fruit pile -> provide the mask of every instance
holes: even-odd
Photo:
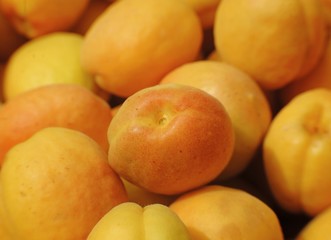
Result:
[[[74,0],[70,1],[56,0],[1,0],[0,5],[0,240],[46,240],[50,239],[73,240],[135,239],[214,240],[266,239],[271,240],[312,240],[329,239],[331,235],[331,124],[331,40],[328,32],[331,22],[331,0]]]

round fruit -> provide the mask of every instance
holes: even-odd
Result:
[[[4,103],[0,109],[0,165],[2,164],[3,158],[7,151],[15,145],[27,139],[37,131],[43,128],[52,126],[65,127],[80,131],[88,135],[101,145],[106,152],[108,149],[107,130],[112,117],[111,109],[105,100],[100,98],[90,91],[82,86],[69,84],[58,84],[45,86],[25,92],[13,99]]]
[[[302,212],[312,216],[317,214],[331,205],[331,179],[330,172],[331,164],[330,160],[331,156],[331,90],[321,88],[317,88],[299,94],[280,110],[271,123],[263,143],[263,158],[266,175],[273,194],[281,207],[290,212],[298,213]]]
[[[195,60],[199,53],[201,47],[203,34],[201,25],[198,17],[192,8],[183,2],[176,0],[127,0],[123,1],[117,1],[110,5],[94,22],[87,32],[84,40],[82,52],[82,62],[85,69],[92,74],[96,76],[96,80],[100,87],[116,95],[123,97],[127,97],[139,90],[157,84],[164,75],[168,72],[181,64]]]
[[[65,128],[49,127],[37,132],[27,140],[14,146],[6,155],[0,174],[0,184],[6,222],[10,235],[14,239],[28,240],[47,239],[85,239],[95,225],[111,208],[128,200],[123,184],[118,176],[107,163],[107,155],[96,142],[86,135],[78,131]]]
[[[235,134],[235,145],[233,154],[229,163],[221,174],[221,178],[231,178],[241,173],[248,165],[255,154],[262,141],[271,121],[271,110],[267,99],[259,85],[248,75],[239,69],[223,62],[201,60],[185,64],[175,69],[169,73],[162,79],[160,83],[174,83],[191,86],[203,90],[216,98],[222,103],[230,117],[232,122]]]
[[[191,239],[185,226],[175,213],[169,208],[160,204],[153,204],[143,207],[135,203],[127,202],[118,205],[108,212],[94,227],[87,239],[92,240],[118,239],[125,240],[133,239],[148,240],[158,239],[159,240],[189,240]]]
[[[270,89],[278,89],[310,72],[316,65],[321,57],[324,49],[327,35],[327,26],[321,10],[320,1],[312,0],[292,0],[288,1],[278,0],[256,0],[252,1],[242,0],[222,0],[217,10],[214,27],[215,46],[224,61],[236,66],[249,74],[265,88]]]
[[[219,175],[228,163],[232,155],[234,146],[234,134],[231,121],[224,107],[216,98],[197,88],[175,84],[165,84],[143,89],[129,97],[121,106],[111,122],[108,130],[109,152],[108,157],[110,165],[125,179],[152,192],[163,194],[177,194],[202,185],[209,182]]]

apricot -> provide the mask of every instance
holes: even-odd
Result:
[[[282,208],[292,213],[303,213],[314,216],[322,211],[331,205],[331,177],[330,172],[331,164],[330,160],[331,156],[331,127],[330,123],[331,119],[331,89],[316,88],[299,94],[283,107],[273,119],[265,137],[263,144],[263,159],[266,176],[273,195]]]
[[[232,155],[234,147],[234,133],[231,121],[224,107],[216,98],[201,90],[193,87],[176,84],[164,84],[143,89],[128,97],[115,114],[108,128],[108,137],[109,145],[108,160],[113,169],[122,177],[130,182],[151,192],[168,195],[177,194],[210,182],[221,173],[228,163]]]
[[[21,93],[31,89],[46,85],[63,83],[70,84],[77,84],[83,86],[92,91],[97,92],[98,89],[91,75],[86,72],[82,67],[80,61],[80,54],[83,37],[78,34],[67,32],[56,32],[33,39],[22,45],[10,56],[6,65],[3,83],[4,99],[8,100]]]
[[[53,32],[69,30],[79,18],[87,7],[89,0],[73,0],[69,1],[63,0],[55,0],[51,1],[43,0],[29,0],[27,3],[26,0],[0,0],[0,9],[11,24],[19,33],[30,39]]]
[[[176,213],[186,226],[190,234],[192,240],[220,240],[218,239],[227,240],[241,239],[252,240],[262,239],[275,240],[280,240],[284,239],[281,227],[277,216],[273,210],[257,198],[246,192],[238,189],[216,185],[207,185],[183,194],[170,205],[170,208]]]
[[[122,240],[132,239],[151,240],[155,239],[162,240],[190,240],[188,232],[184,224],[170,208],[160,204],[152,204],[144,207],[132,202],[127,202],[118,205],[110,210],[95,226],[89,235],[87,239],[88,240],[121,239]]]
[[[101,88],[115,95],[123,97],[127,97],[139,90],[157,84],[164,75],[171,70],[180,65],[187,62],[193,61],[197,58],[202,44],[203,32],[198,16],[192,8],[180,0],[143,0],[139,1],[133,0],[127,0],[125,1],[116,1],[109,6],[103,13],[99,15],[87,32],[85,38],[82,49],[82,62],[83,66],[87,71],[95,76],[96,81]]]
[[[310,220],[299,232],[297,238],[296,236],[295,240],[309,240],[326,239],[331,236],[331,231],[330,227],[331,221],[331,207],[329,207],[321,212]]]
[[[257,0],[253,1],[239,0],[222,0],[217,9],[214,26],[215,47],[222,57],[222,60],[235,66],[246,72],[262,86],[268,89],[278,89],[300,77],[302,77],[310,72],[316,65],[321,57],[324,50],[328,31],[326,22],[323,16],[320,2],[315,0],[293,0],[289,1],[277,0]]]
[[[237,68],[226,63],[214,61],[201,60],[190,63],[184,64],[170,72],[161,80],[160,84],[169,83],[175,83],[195,87],[204,91],[213,96],[222,103],[229,115],[235,132],[235,144],[233,154],[229,163],[221,174],[220,178],[230,178],[238,175],[247,167],[260,145],[267,130],[272,117],[270,105],[264,93],[260,87],[249,75]]]
[[[42,239],[85,239],[98,221],[115,206],[128,200],[123,184],[118,176],[107,163],[107,155],[99,145],[91,138],[79,131],[60,127],[47,127],[37,132],[27,140],[14,146],[6,155],[0,174],[1,199],[3,204],[6,223],[11,239],[31,240]]]

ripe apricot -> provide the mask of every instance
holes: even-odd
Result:
[[[209,182],[219,175],[228,163],[233,152],[234,144],[234,133],[231,121],[224,107],[216,98],[197,88],[175,84],[164,84],[143,89],[130,96],[120,107],[109,125],[108,134],[109,147],[108,158],[109,163],[120,176],[136,185],[146,189],[151,192],[169,195],[181,193]]]
[[[217,240],[221,239],[228,240],[238,239],[255,240],[259,239],[278,240],[283,240],[283,233],[277,216],[273,210],[257,198],[247,192],[233,188],[216,185],[207,185],[183,194],[172,203],[170,207],[179,217],[184,223],[188,229],[192,240]]]
[[[273,119],[264,139],[263,146],[263,159],[265,171],[270,187],[275,198],[281,207],[287,211],[294,213],[303,213],[313,216],[319,213],[331,205],[331,189],[330,191],[331,179],[330,172],[331,164],[330,160],[331,156],[331,127],[330,123],[331,119],[331,89],[316,88],[299,94],[283,107]]]
[[[218,7],[214,25],[215,47],[222,57],[222,60],[236,66],[249,74],[265,88],[270,89],[279,89],[294,80],[307,74],[315,67],[324,51],[327,33],[327,27],[325,19],[322,14],[320,1],[310,0],[293,0],[289,1],[277,0],[257,0],[253,1],[239,0],[222,0]]]
[[[118,176],[111,168],[107,162],[107,156],[103,149],[92,139],[79,131],[60,127],[48,127],[38,131],[25,141],[18,144],[9,150],[5,157],[0,174],[0,185],[2,193],[1,197],[3,202],[6,224],[10,236],[14,239],[28,240],[47,239],[85,239],[95,225],[110,209],[119,204],[127,201],[127,196],[123,184]]]
[[[5,100],[8,100],[21,93],[31,89],[39,87],[44,85],[64,83],[71,84],[77,84],[83,86],[92,91],[97,92],[98,88],[97,88],[92,76],[83,69],[80,63],[80,54],[83,37],[78,34],[67,32],[56,32],[33,39],[22,45],[10,56],[6,65],[3,83],[3,89]]]
[[[190,237],[186,228],[182,221],[178,217],[170,208],[161,204],[153,204],[143,207],[135,203],[127,202],[118,205],[109,211],[94,227],[87,239],[90,240],[119,239],[123,240],[126,239],[132,239],[151,240],[155,239],[162,240],[190,240]]]
[[[127,97],[139,90],[157,84],[164,75],[168,72],[181,64],[195,60],[199,53],[202,42],[202,28],[198,17],[191,7],[179,0],[143,0],[139,1],[133,0],[127,0],[125,1],[116,1],[109,6],[95,21],[86,33],[82,51],[82,64],[87,71],[96,76],[96,80],[100,87],[116,95],[123,97]]]

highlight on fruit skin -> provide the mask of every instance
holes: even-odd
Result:
[[[110,165],[120,176],[136,185],[146,189],[151,192],[169,195],[178,194],[210,182],[219,175],[228,163],[232,155],[234,147],[234,133],[232,124],[228,114],[221,103],[216,98],[201,90],[193,87],[176,84],[163,84],[141,90],[127,98],[114,116],[108,128],[108,140],[109,144],[108,159]]]

